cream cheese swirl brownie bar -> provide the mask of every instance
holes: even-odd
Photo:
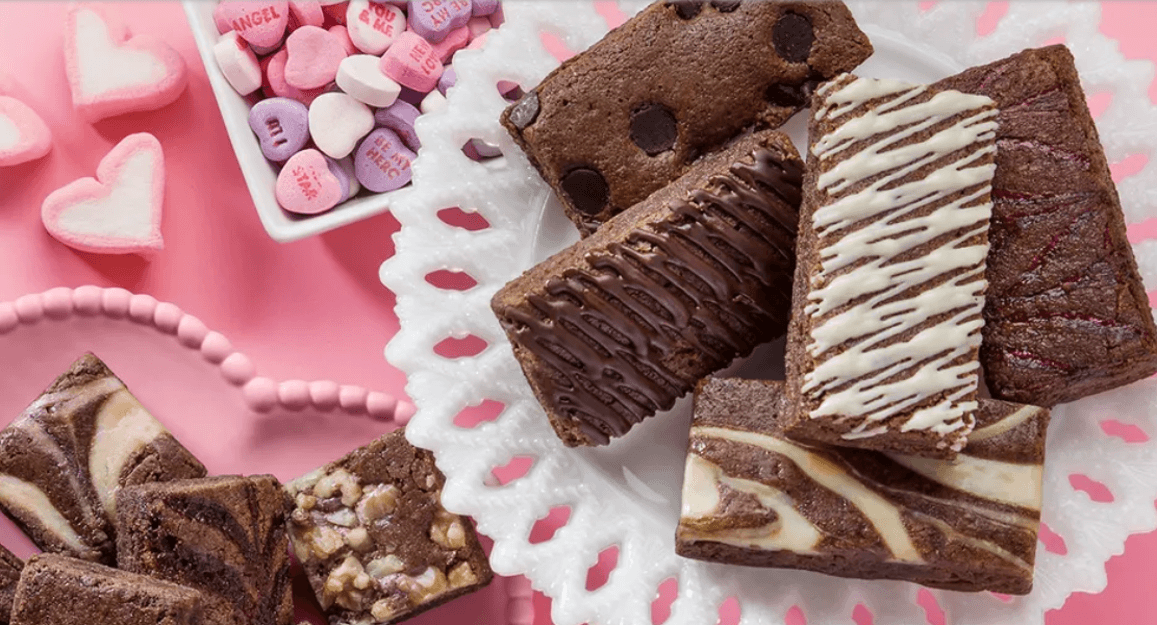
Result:
[[[789,391],[795,411],[787,430],[794,439],[950,458],[959,449],[972,426],[979,377],[978,350],[980,344],[993,165],[996,109],[989,98],[890,81],[843,75],[817,89],[812,112],[809,168],[805,180],[787,364]]]
[[[941,81],[937,86],[992,97],[1000,108],[988,265],[984,339],[979,355],[992,396],[1014,401],[1051,406],[1114,388],[1157,373],[1157,330],[1127,235],[1120,201],[1069,50],[1059,45],[1024,52]]]
[[[819,82],[855,68],[872,54],[872,46],[842,2],[804,2],[716,0],[692,1],[656,2],[582,53],[568,60],[505,112],[501,121],[560,199],[566,213],[585,237],[609,219],[681,176],[702,155],[715,150],[747,128],[777,128],[808,103],[811,89]]]
[[[697,389],[676,545],[679,555],[703,560],[752,566],[804,569],[841,577],[904,580],[952,590],[1025,594],[1031,591],[1040,512],[1045,441],[1049,410],[981,398],[976,424],[964,452],[953,461],[848,448],[799,444],[786,437],[782,428],[786,410],[783,382],[707,379]]]
[[[205,476],[205,468],[138,402],[121,381],[95,355],[87,354],[76,362],[0,434],[0,506],[41,549],[108,564],[115,563],[115,496],[121,488],[139,483]]]
[[[789,139],[781,133],[766,131],[744,136],[725,149],[702,159],[688,174],[610,221],[597,233],[524,273],[496,294],[491,302],[527,378],[560,438],[569,446],[606,444],[658,410],[668,409],[700,379],[784,333],[788,316],[803,165]]]
[[[117,552],[119,568],[199,590],[205,599],[205,625],[290,625],[294,622],[286,518],[291,504],[279,481],[271,475],[245,476],[231,475],[139,485],[123,489],[118,496],[118,523]]]
[[[470,519],[445,511],[439,498],[445,481],[429,452],[408,444],[400,428],[324,467],[290,482],[286,487],[296,503],[289,522],[293,548],[331,625],[389,624],[401,621],[487,585],[493,576]]]
[[[24,562],[4,547],[0,545],[0,625],[7,625],[13,603],[13,599],[22,570],[24,566]]]

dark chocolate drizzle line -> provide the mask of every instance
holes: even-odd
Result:
[[[729,174],[711,177],[710,187],[718,190],[695,189],[687,200],[673,202],[671,218],[628,234],[626,242],[617,242],[587,259],[590,270],[571,270],[547,283],[544,294],[527,297],[539,316],[525,310],[510,310],[504,324],[513,329],[518,342],[557,372],[543,387],[554,410],[573,421],[591,441],[602,445],[658,410],[667,409],[696,382],[663,368],[661,361],[688,353],[689,346],[723,365],[781,332],[789,297],[803,168],[797,162],[785,161],[761,147],[753,152],[754,163],[733,163]]]

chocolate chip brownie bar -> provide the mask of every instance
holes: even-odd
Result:
[[[783,334],[788,317],[803,164],[789,139],[781,133],[762,130],[702,159],[683,177],[610,221],[596,233],[529,270],[499,291],[491,303],[511,342],[516,357],[559,437],[569,446],[606,444],[658,410],[668,409],[702,377],[728,365],[734,359]]]
[[[0,434],[0,506],[41,549],[114,565],[115,561],[115,496],[121,488],[139,483],[205,476],[205,467],[144,409],[123,383],[95,356],[89,353],[77,361]]]
[[[50,554],[39,554],[30,558],[18,585],[11,617],[11,625],[204,625],[204,609],[201,593],[183,586],[73,558]]]
[[[505,112],[501,120],[533,164],[558,195],[567,214],[585,237],[611,218],[682,175],[700,155],[713,151],[748,127],[776,128],[807,104],[810,89],[818,82],[853,69],[873,53],[871,45],[842,2],[714,1],[656,2],[586,51],[568,60]]]
[[[697,389],[676,545],[679,555],[703,560],[752,566],[804,569],[849,578],[907,580],[928,586],[964,591],[988,591],[1021,595],[1031,591],[1041,503],[1045,436],[1050,413],[1046,409],[981,399],[976,426],[955,462],[842,447],[809,446],[789,440],[782,429],[786,407],[783,382],[707,379]]]
[[[223,476],[132,486],[121,490],[117,502],[117,565],[125,570],[148,575],[202,591],[206,608],[205,625],[292,625],[293,611],[286,519],[291,504],[279,481],[272,476]]]
[[[991,203],[996,109],[990,98],[891,81],[843,75],[817,88],[811,113],[809,169],[805,177],[791,323],[786,357],[789,400],[793,408],[785,427],[792,439],[947,458],[960,449],[973,422],[978,386],[985,262]]]
[[[1061,45],[1029,50],[941,81],[937,86],[991,97],[1000,108],[987,279],[989,286],[984,312],[985,324],[980,357],[992,396],[1019,402],[1050,406],[1102,392],[1157,373],[1157,330],[1127,235],[1120,202],[1069,50]]]
[[[289,525],[293,549],[305,570],[319,602],[332,625],[351,623],[392,624],[486,586],[493,576],[470,520],[448,512],[439,503],[444,480],[429,452],[415,448],[406,441],[402,430],[396,430],[328,465],[285,485],[295,504]]]

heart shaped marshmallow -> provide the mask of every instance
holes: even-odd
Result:
[[[130,37],[127,29],[94,6],[82,4],[72,7],[67,14],[64,41],[64,57],[75,110],[85,119],[90,122],[130,112],[153,110],[168,105],[180,95],[187,83],[186,63],[175,50],[158,38],[146,36]]]
[[[16,98],[0,95],[0,167],[11,166],[31,161],[45,156],[52,148],[52,135],[46,124],[32,109]]]
[[[83,178],[53,192],[45,200],[42,206],[42,221],[50,234],[64,244],[82,251],[113,254],[145,253],[162,249],[163,243],[160,229],[164,191],[164,160],[161,145],[152,134],[138,133],[126,137],[101,160],[96,172],[96,178]]]

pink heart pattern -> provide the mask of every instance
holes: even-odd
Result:
[[[146,253],[162,249],[163,241],[160,230],[165,179],[163,151],[158,140],[149,133],[138,133],[126,137],[101,160],[95,178],[82,178],[50,194],[42,204],[42,220],[49,233],[64,244],[82,251],[113,254]]]

